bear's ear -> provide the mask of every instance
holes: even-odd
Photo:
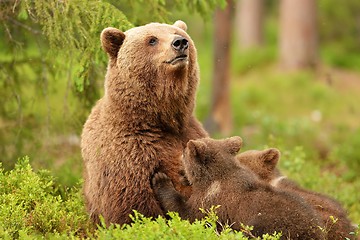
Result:
[[[180,20],[177,20],[173,25],[180,28],[181,29],[185,31],[187,31],[187,27],[186,23]]]
[[[227,151],[232,155],[236,155],[239,151],[241,149],[242,143],[243,142],[241,137],[237,136],[233,136],[235,137],[232,137],[225,139],[225,146],[224,146]]]
[[[118,29],[110,27],[108,27],[103,30],[101,34],[101,41],[102,47],[108,54],[110,58],[117,58],[117,55],[120,48],[125,38],[125,34],[121,31]]]
[[[187,143],[187,147],[189,151],[190,158],[195,159],[199,162],[201,163],[205,163],[207,146],[203,141],[195,140],[191,140]]]
[[[267,169],[271,170],[275,169],[276,166],[280,158],[280,154],[281,155],[279,150],[275,148],[271,148],[263,151],[261,158],[263,162]]]

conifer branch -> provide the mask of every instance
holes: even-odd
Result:
[[[13,18],[7,17],[7,20],[14,24],[27,30],[35,35],[37,35],[41,34],[41,31],[36,29],[32,28],[29,26],[20,22]]]

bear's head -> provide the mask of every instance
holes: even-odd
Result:
[[[104,90],[115,98],[120,94],[129,90],[136,98],[138,94],[145,95],[153,101],[152,94],[160,101],[177,101],[181,99],[189,104],[193,104],[191,100],[195,97],[195,92],[198,82],[198,69],[196,51],[193,41],[186,32],[187,28],[186,24],[182,21],[178,20],[172,25],[157,23],[152,23],[142,26],[132,28],[124,32],[115,28],[107,28],[102,31],[101,36],[101,41],[103,49],[107,52],[109,59],[109,66]]]
[[[278,177],[280,174],[276,167],[278,162],[280,158],[280,151],[275,148],[270,148],[263,150],[252,150],[246,151],[237,155],[236,159],[244,166],[251,170],[263,180],[270,182],[274,178]]]
[[[206,138],[195,140],[191,140],[188,142],[183,155],[183,162],[186,174],[188,179],[191,184],[205,186],[212,183],[214,181],[223,179],[227,176],[231,176],[234,169],[238,168],[238,163],[235,158],[242,145],[242,139],[239,137],[232,137],[227,139],[217,140]]]

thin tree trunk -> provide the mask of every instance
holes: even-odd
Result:
[[[280,64],[286,69],[294,70],[298,69],[311,68],[315,67],[317,62],[318,46],[317,19],[317,0],[281,0],[280,5]]]
[[[210,117],[208,119],[205,125],[209,132],[219,132],[224,135],[227,135],[231,133],[233,125],[232,119],[230,99],[230,50],[232,26],[232,16],[233,4],[232,0],[228,0],[227,7],[223,10],[216,10],[214,18],[214,24],[215,28],[214,33],[214,63],[212,100]]]
[[[263,45],[264,17],[264,0],[241,0],[237,2],[236,11],[236,25],[237,33],[241,48],[247,49],[257,47]]]

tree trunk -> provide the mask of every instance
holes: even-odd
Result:
[[[214,22],[215,29],[214,30],[214,62],[213,83],[211,111],[210,116],[206,122],[205,126],[209,132],[219,132],[224,135],[227,135],[231,133],[233,125],[232,119],[230,99],[230,47],[231,41],[233,4],[232,0],[228,0],[227,7],[223,10],[219,9],[215,11]]]
[[[318,45],[317,22],[317,0],[281,0],[280,5],[280,64],[286,69],[294,70],[298,69],[311,68],[315,67],[317,62]]]
[[[263,42],[264,20],[264,0],[241,0],[237,2],[236,11],[236,25],[237,33],[241,48],[247,49],[256,47],[261,46]]]

